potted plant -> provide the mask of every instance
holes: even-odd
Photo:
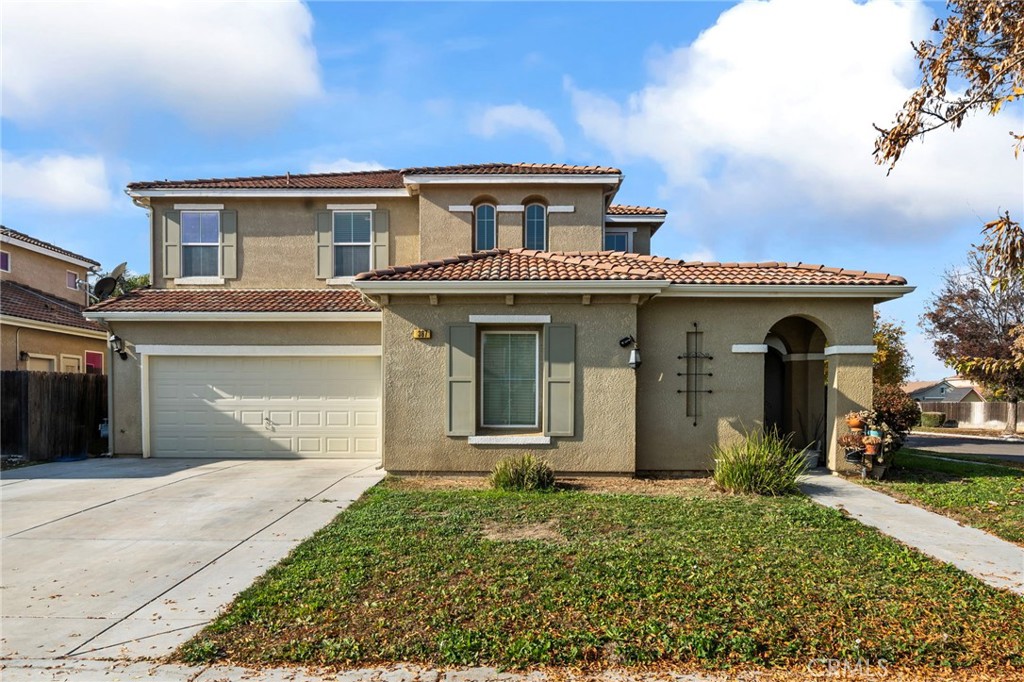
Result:
[[[846,423],[851,430],[858,431],[862,430],[865,425],[864,415],[860,412],[850,411],[845,417]]]
[[[882,438],[878,436],[870,435],[863,437],[862,441],[865,449],[865,455],[872,456],[879,454],[879,448],[882,442]]]

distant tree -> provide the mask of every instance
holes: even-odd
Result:
[[[874,152],[876,163],[889,165],[890,173],[911,141],[943,126],[958,130],[970,114],[980,112],[996,115],[1008,104],[1024,96],[1024,0],[947,0],[948,17],[935,20],[931,30],[939,36],[913,45],[917,56],[921,75],[920,85],[906,101],[891,128],[874,127],[878,132]],[[1007,210],[984,226],[985,242],[981,248],[990,278],[990,286],[1005,287],[1024,269],[1024,231]],[[1018,158],[1024,146],[1024,131],[1010,131],[1014,156]]]
[[[120,296],[136,289],[143,288],[151,285],[149,273],[135,273],[127,269],[114,289],[112,296]],[[96,281],[109,276],[109,271],[98,272]],[[95,282],[92,283],[91,289],[95,287]]]
[[[887,385],[900,386],[905,383],[913,371],[913,366],[910,354],[905,343],[905,331],[900,323],[884,320],[876,309],[874,316],[873,340],[876,350],[873,359],[873,382],[878,385]]]
[[[922,325],[932,340],[937,356],[961,375],[983,385],[999,397],[1011,403],[1006,426],[1008,431],[1015,431],[1018,402],[1024,397],[1024,339],[1019,331],[1024,327],[1024,279],[1019,272],[1013,273],[1006,286],[993,287],[983,252],[977,248],[970,252],[966,269],[946,271],[941,287],[922,317]]]

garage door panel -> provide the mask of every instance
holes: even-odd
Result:
[[[149,376],[150,388],[151,453],[156,456],[258,457],[263,456],[336,457],[371,457],[380,455],[380,362],[378,358],[191,357],[155,357],[150,360]]]

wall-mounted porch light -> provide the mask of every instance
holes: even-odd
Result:
[[[630,351],[628,366],[634,370],[638,369],[641,364],[641,359],[639,349],[635,338],[631,335],[618,340],[621,348],[626,348],[632,345],[633,347]]]
[[[113,352],[117,353],[123,361],[129,359],[125,347],[124,340],[120,337],[116,335],[111,335],[108,340],[108,343]]]

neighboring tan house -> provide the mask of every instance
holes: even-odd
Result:
[[[831,468],[843,467],[835,441],[844,413],[871,405],[873,305],[911,292],[902,277],[800,263],[687,263],[650,255],[651,237],[666,218],[665,210],[613,204],[624,176],[615,168],[542,164],[486,164],[366,172],[134,183],[127,188],[135,203],[149,209],[153,286],[93,306],[87,314],[110,325],[129,358],[112,362],[113,452],[149,456],[246,457],[383,457],[383,467],[392,472],[484,472],[507,455],[533,450],[564,472],[695,471],[713,467],[712,446],[766,423],[794,433],[799,446],[823,436]]]
[[[909,382],[903,385],[903,390],[913,399],[918,402],[984,402],[984,397],[974,386],[957,377],[953,377],[936,381],[925,381]]]
[[[107,334],[102,326],[83,317],[82,312],[87,303],[87,292],[83,285],[89,272],[99,268],[98,262],[0,225],[0,358],[0,369],[10,370],[53,371],[75,373],[104,373],[106,368]]]

